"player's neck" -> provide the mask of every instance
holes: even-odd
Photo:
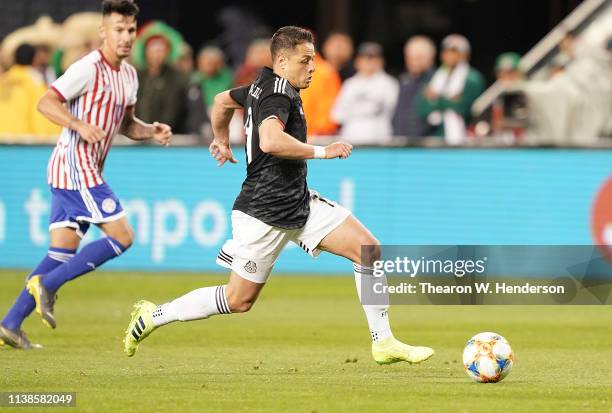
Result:
[[[282,78],[288,81],[288,82],[294,89],[299,90],[292,82],[292,81],[284,76],[283,75],[280,70],[277,69],[273,67],[272,69],[273,73]]]
[[[104,45],[99,49],[101,53],[103,58],[113,69],[117,70],[121,64],[122,58],[119,57],[107,47]]]

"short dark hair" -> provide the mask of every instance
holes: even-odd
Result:
[[[314,36],[309,30],[295,26],[286,26],[279,29],[273,34],[270,48],[273,61],[275,59],[279,51],[284,49],[291,50],[295,49],[296,46],[303,43],[314,43]]]
[[[17,48],[15,52],[15,63],[19,65],[29,66],[32,65],[36,51],[35,47],[29,44],[24,43]]]
[[[139,8],[133,0],[102,0],[102,15],[107,16],[113,13],[117,13],[124,16],[132,16],[136,17],[139,12]]]

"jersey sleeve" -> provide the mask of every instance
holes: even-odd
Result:
[[[276,93],[262,98],[259,106],[258,119],[255,119],[255,124],[259,126],[263,121],[269,118],[275,118],[281,121],[286,126],[291,109],[291,101],[288,95],[284,94]]]
[[[80,60],[71,65],[66,71],[65,73],[52,83],[51,88],[53,90],[58,94],[63,101],[69,101],[83,94],[88,88],[91,82],[95,76],[93,64]]]
[[[133,82],[133,86],[128,97],[127,102],[127,106],[134,106],[137,102],[137,94],[139,86],[138,78],[137,73],[135,69],[131,68],[131,69],[133,76],[132,80]]]
[[[244,107],[250,86],[250,85],[241,87],[231,89],[229,93],[230,93],[231,98],[239,104]]]

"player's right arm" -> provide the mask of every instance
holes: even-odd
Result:
[[[236,109],[242,108],[242,105],[232,97],[229,90],[216,94],[211,114],[211,120],[214,137],[213,142],[209,145],[209,150],[212,155],[217,161],[220,167],[227,161],[234,163],[238,163],[233,155],[229,141],[229,125]],[[243,89],[239,87],[237,90]]]
[[[260,147],[262,151],[277,157],[288,159],[302,159],[300,160],[319,158],[328,159],[339,158],[344,159],[350,156],[353,148],[351,144],[344,142],[335,142],[325,147],[321,147],[304,143],[284,132],[284,125],[277,117],[269,117],[262,122],[259,127],[259,131]]]
[[[73,115],[68,111],[59,95],[54,90],[50,89],[42,96],[37,105],[37,110],[52,122],[60,126],[75,130],[86,142],[93,143],[103,140],[105,136],[104,131],[100,128],[82,121]]]
[[[64,74],[54,81],[51,87],[43,96],[40,100],[37,106],[37,110],[52,122],[60,126],[75,130],[86,142],[93,143],[100,141],[106,137],[103,130],[96,126],[88,124],[71,114],[64,103],[72,100],[86,93],[95,77],[95,67],[88,59],[81,59],[71,65]]]

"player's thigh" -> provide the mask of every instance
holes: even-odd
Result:
[[[232,270],[229,281],[225,289],[228,303],[232,312],[241,312],[248,311],[257,299],[261,290],[262,290],[266,283],[257,283],[246,279],[240,275],[233,271]]]
[[[266,282],[278,257],[290,238],[290,232],[270,225],[235,209],[232,213],[232,232],[233,238],[224,244],[218,257],[224,260],[225,264],[217,260],[219,264],[232,270],[235,274],[252,283],[261,284]]]
[[[130,224],[127,218],[124,216],[116,220],[99,224],[100,229],[108,236],[114,239],[127,248],[132,244],[134,238],[134,234]]]
[[[54,248],[58,248],[74,250],[78,249],[81,239],[77,234],[76,229],[65,227],[58,228],[54,228],[50,230],[50,246]]]
[[[337,255],[342,256],[356,263],[364,263],[364,265],[371,265],[373,261],[380,259],[380,251],[379,242],[367,228],[356,218],[351,214],[336,228],[324,237],[317,248],[321,250]],[[367,256],[362,256],[362,252],[362,246],[369,246],[363,249],[363,251]]]

